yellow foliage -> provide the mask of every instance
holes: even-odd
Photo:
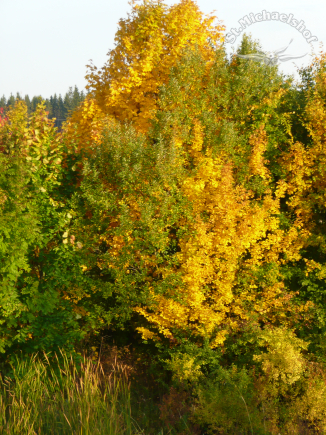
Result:
[[[279,190],[275,198],[268,190],[260,203],[252,200],[253,194],[240,185],[236,185],[233,174],[233,165],[223,152],[213,158],[211,149],[207,149],[206,154],[201,152],[202,148],[204,132],[200,123],[194,116],[192,142],[182,145],[197,164],[195,171],[184,180],[181,190],[193,206],[194,222],[187,225],[192,235],[179,241],[180,251],[178,255],[184,286],[176,290],[182,295],[179,302],[167,296],[152,295],[157,304],[154,312],[144,307],[136,307],[136,311],[141,314],[166,337],[173,336],[173,329],[188,330],[201,337],[209,336],[211,349],[220,346],[224,341],[229,328],[239,328],[241,320],[249,319],[246,304],[250,300],[255,312],[272,321],[280,319],[286,326],[287,322],[286,315],[291,297],[285,291],[281,278],[276,275],[270,283],[265,285],[259,284],[261,290],[257,291],[257,280],[249,275],[251,269],[267,263],[281,264],[284,260],[280,258],[284,253],[291,261],[300,258],[299,252],[303,244],[302,240],[298,237],[300,224],[295,225],[287,232],[279,228],[279,197],[283,194]],[[251,173],[267,178],[269,176],[262,156],[266,143],[266,134],[262,127],[249,139],[252,146]],[[247,274],[248,285],[236,295],[234,291],[237,281],[237,277],[241,269],[243,274]],[[178,138],[179,147],[183,142]],[[308,309],[302,307],[297,311]]]
[[[190,356],[187,354],[177,354],[172,356],[171,360],[166,360],[167,368],[172,371],[173,375],[173,379],[177,381],[182,383],[185,381],[189,381],[196,382],[202,377],[202,373],[200,369],[200,365],[195,363],[195,358]]]
[[[143,132],[147,131],[150,120],[154,117],[156,109],[156,97],[159,87],[167,81],[171,67],[177,64],[181,57],[185,48],[197,46],[206,60],[211,61],[214,56],[213,44],[217,45],[224,41],[223,33],[224,26],[212,23],[216,17],[203,15],[194,1],[184,0],[169,7],[160,0],[156,1],[146,1],[141,4],[132,3],[132,11],[127,20],[120,19],[119,28],[115,36],[116,47],[109,52],[109,60],[99,73],[96,67],[90,67],[91,73],[86,76],[89,81],[88,88],[92,89],[91,94],[103,112],[123,122],[130,120],[134,121],[136,128]]]
[[[249,162],[249,167],[251,174],[251,176],[255,175],[259,175],[263,178],[269,178],[270,176],[267,169],[265,165],[266,163],[264,159],[263,154],[266,150],[267,142],[267,137],[266,132],[262,124],[254,133],[250,138],[249,142],[252,148],[252,153]]]
[[[95,100],[87,96],[86,98],[71,116],[69,120],[63,124],[63,136],[68,139],[70,144],[75,144],[75,149],[79,151],[82,150],[88,150],[92,145],[100,143],[104,126],[109,127],[113,122],[112,118],[105,116]]]
[[[67,122],[63,126],[63,135],[79,149],[88,149],[90,145],[100,143],[103,127],[109,127],[115,119],[122,122],[132,121],[137,129],[142,132],[146,132],[157,110],[156,100],[160,86],[167,82],[171,67],[175,66],[182,56],[185,48],[197,46],[206,60],[211,62],[214,57],[213,44],[218,45],[224,41],[223,32],[225,26],[214,24],[215,16],[205,16],[199,9],[195,2],[191,0],[183,0],[179,3],[169,7],[160,0],[144,1],[142,5],[132,1],[132,9],[128,19],[121,19],[115,39],[116,47],[109,52],[109,60],[99,72],[95,66],[89,66],[91,72],[85,76],[89,83],[87,87],[91,92]]]
[[[13,148],[20,145],[25,135],[28,131],[27,126],[28,121],[27,112],[27,108],[26,103],[22,101],[17,101],[14,107],[10,107],[6,115],[8,121],[0,125],[0,152],[4,150],[2,147],[3,144],[8,144],[9,142],[11,148]]]
[[[292,331],[281,328],[275,328],[275,329],[263,331],[260,335],[260,339],[268,347],[268,352],[261,355],[255,355],[254,360],[261,362],[263,370],[269,382],[277,386],[277,392],[279,393],[300,379],[306,367],[306,363],[301,354],[301,349],[307,349],[309,343],[307,343],[297,337]]]
[[[326,385],[325,370],[318,370],[317,374],[312,371],[308,379],[305,391],[301,397],[294,401],[291,411],[294,418],[298,420],[304,418],[309,422],[309,427],[320,433],[326,433]]]
[[[199,108],[184,92],[181,85],[179,102],[185,110],[187,119],[186,125],[178,125],[176,120],[169,133],[176,156],[175,164],[185,169],[186,174],[180,184],[181,193],[188,199],[192,209],[192,219],[181,219],[179,227],[187,228],[187,235],[178,240],[178,267],[172,271],[160,269],[162,276],[178,271],[182,273],[182,285],[163,294],[151,294],[156,307],[138,306],[134,310],[146,318],[151,327],[138,327],[144,339],[172,338],[175,330],[190,332],[200,338],[209,337],[211,349],[222,345],[229,330],[240,328],[254,314],[264,321],[289,326],[298,315],[308,310],[309,304],[293,307],[291,303],[292,294],[286,289],[279,269],[287,263],[300,260],[302,248],[306,245],[312,229],[313,202],[305,200],[312,187],[323,193],[326,187],[322,168],[326,167],[324,148],[325,115],[320,95],[316,93],[306,108],[314,141],[313,152],[291,138],[281,163],[287,169],[288,177],[274,185],[266,157],[269,140],[266,128],[270,109],[275,108],[286,91],[282,89],[271,93],[249,109],[249,115],[258,108],[264,108],[263,123],[258,123],[248,138],[249,157],[247,182],[261,178],[265,189],[259,198],[236,180],[236,164],[226,152],[213,153],[211,144],[206,141],[206,130],[200,119],[204,112],[212,112],[213,106],[208,92]],[[104,131],[120,123],[131,121],[140,134],[146,134],[158,110],[158,93],[161,86],[167,83],[172,67],[177,65],[188,48],[197,48],[203,62],[206,78],[216,58],[216,49],[223,41],[223,26],[213,23],[215,17],[202,15],[194,1],[184,0],[169,7],[160,0],[152,1],[145,0],[139,4],[133,1],[131,13],[127,19],[120,19],[115,48],[109,52],[109,59],[100,71],[91,65],[88,76],[90,94],[64,126],[64,135],[82,151],[100,144]],[[123,268],[129,276],[128,264],[121,265],[118,261],[121,252],[133,244],[129,234],[116,236],[109,230],[99,238],[110,246],[110,268]],[[290,195],[288,203],[295,211],[295,219],[286,230],[280,224],[280,199]],[[129,194],[122,200],[135,222],[141,217],[137,194]],[[157,266],[156,259],[138,252],[136,256],[148,266]],[[205,92],[203,78],[193,85],[194,96]],[[175,101],[160,102],[160,109],[173,112]],[[263,278],[258,279],[255,273],[267,265],[273,265]],[[153,272],[150,267],[145,281],[150,284]],[[119,215],[109,226],[119,226]],[[111,193],[116,187],[105,185]],[[319,199],[325,203],[325,197],[321,192]],[[221,114],[216,113],[215,117],[220,120]],[[232,123],[237,115],[231,114]],[[240,145],[234,149],[240,153]],[[240,125],[246,122],[241,118]]]

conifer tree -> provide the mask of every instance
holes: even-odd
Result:
[[[38,105],[39,104],[41,103],[43,99],[42,100],[42,96],[34,96],[31,101],[31,106],[32,112],[36,112],[35,111]]]
[[[27,113],[30,115],[32,111],[32,107],[31,102],[29,97],[30,96],[26,94],[24,98],[24,100],[26,104],[27,109]]]
[[[12,107],[14,107],[15,103],[15,98],[12,94],[11,92],[11,94],[7,101],[7,108]]]
[[[0,99],[0,108],[1,108],[5,109],[7,106],[7,101],[5,95],[3,95]]]

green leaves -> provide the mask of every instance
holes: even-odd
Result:
[[[73,342],[80,340],[83,335],[73,314],[75,303],[62,297],[62,292],[72,289],[80,280],[85,283],[80,265],[76,259],[72,244],[67,249],[62,243],[61,233],[68,229],[72,216],[67,205],[69,194],[62,185],[63,173],[68,170],[59,165],[64,157],[61,144],[57,140],[55,131],[46,117],[42,103],[30,119],[15,124],[15,120],[24,112],[20,103],[9,114],[21,140],[13,155],[0,153],[0,192],[3,192],[0,212],[0,351],[6,355],[22,350],[27,353],[40,349],[54,350],[61,346],[73,349]],[[9,148],[12,138],[2,135],[4,149]],[[30,146],[30,136],[38,136],[37,146]],[[3,357],[1,364],[6,363]]]
[[[172,267],[176,260],[169,251],[171,242],[169,236],[172,227],[186,208],[181,202],[185,200],[175,187],[183,171],[174,165],[167,144],[164,150],[159,146],[155,147],[129,125],[121,126],[117,125],[105,132],[103,141],[100,146],[93,147],[93,152],[85,164],[79,193],[75,194],[71,202],[75,218],[71,230],[82,243],[81,255],[84,255],[84,264],[88,266],[85,274],[99,290],[92,298],[92,311],[96,310],[102,322],[112,322],[121,328],[130,318],[135,317],[133,309],[136,305],[151,303],[151,288],[158,292],[166,292],[173,281],[177,278]],[[162,281],[161,276],[163,268],[171,269],[171,273]]]

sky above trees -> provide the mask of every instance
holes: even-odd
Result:
[[[98,68],[102,67],[107,59],[107,52],[114,47],[114,37],[117,30],[119,18],[127,18],[127,13],[131,10],[127,0],[116,2],[104,0],[72,0],[68,2],[61,0],[28,0],[0,0],[0,13],[2,20],[0,31],[1,44],[0,75],[0,94],[7,97],[18,92],[22,95],[41,95],[46,99],[55,93],[64,95],[70,86],[77,85],[81,91],[86,85],[85,75],[87,71],[86,66],[91,58]],[[306,28],[319,39],[311,43],[315,51],[319,51],[319,43],[326,40],[326,31],[323,20],[326,10],[326,3],[322,0],[315,0],[311,3],[301,0],[269,0],[262,2],[257,0],[224,2],[213,0],[198,0],[197,4],[205,14],[214,11],[219,20],[223,20],[227,34],[234,28],[240,27],[238,21],[246,15],[259,13],[263,10],[293,15],[296,19],[304,21]],[[285,53],[300,56],[307,52],[311,53],[311,48],[301,33],[288,24],[277,21],[270,22],[262,21],[247,28],[253,37],[260,40],[264,50],[272,51],[287,45],[293,37],[293,42]],[[281,63],[280,68],[284,73],[297,75],[293,61],[298,67],[308,65],[310,58],[309,54],[300,59]],[[236,50],[242,40],[240,35],[233,44]],[[232,53],[232,43],[227,43],[226,48],[228,53]],[[174,0],[166,0],[166,4],[171,5],[178,2]]]

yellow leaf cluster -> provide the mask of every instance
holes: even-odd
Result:
[[[182,190],[193,206],[194,221],[189,228],[194,235],[181,240],[179,257],[184,286],[177,291],[183,296],[180,302],[161,295],[154,296],[158,306],[154,312],[143,307],[137,307],[136,311],[140,313],[166,337],[172,336],[174,328],[186,330],[188,327],[196,336],[210,336],[212,348],[222,344],[225,338],[227,325],[234,328],[238,324],[231,319],[230,314],[235,314],[240,318],[247,319],[247,314],[242,302],[245,298],[253,300],[256,311],[262,314],[266,314],[275,310],[282,313],[285,300],[283,283],[278,281],[266,285],[258,298],[256,280],[249,281],[249,290],[242,292],[241,298],[235,296],[233,291],[241,265],[251,268],[269,262],[280,263],[280,255],[286,252],[290,259],[298,258],[302,242],[298,241],[298,231],[295,227],[287,232],[279,229],[279,221],[277,215],[279,211],[279,199],[272,196],[271,192],[267,192],[261,204],[252,200],[252,193],[235,182],[232,164],[224,154],[213,157],[210,148],[205,154],[201,153],[203,138],[203,128],[195,117],[191,144],[183,144],[197,163],[195,173],[184,180]],[[260,128],[251,140],[253,152],[252,165],[254,173],[268,177],[262,156],[266,140],[266,133]],[[242,261],[244,256],[248,257],[246,261]]]
[[[180,3],[167,7],[162,0],[156,1],[144,1],[141,5],[133,2],[131,14],[128,19],[121,19],[115,39],[116,47],[109,52],[109,60],[99,72],[95,66],[89,66],[91,72],[86,77],[89,82],[90,96],[73,115],[72,125],[67,126],[70,135],[76,126],[78,136],[83,139],[83,143],[93,142],[101,130],[101,122],[106,116],[110,116],[119,121],[133,121],[135,126],[139,131],[146,132],[156,112],[156,98],[160,86],[167,82],[171,68],[181,59],[184,49],[197,46],[206,60],[211,61],[214,56],[214,46],[222,43],[224,39],[223,34],[224,26],[214,23],[215,16],[205,16],[193,0],[182,0]]]

